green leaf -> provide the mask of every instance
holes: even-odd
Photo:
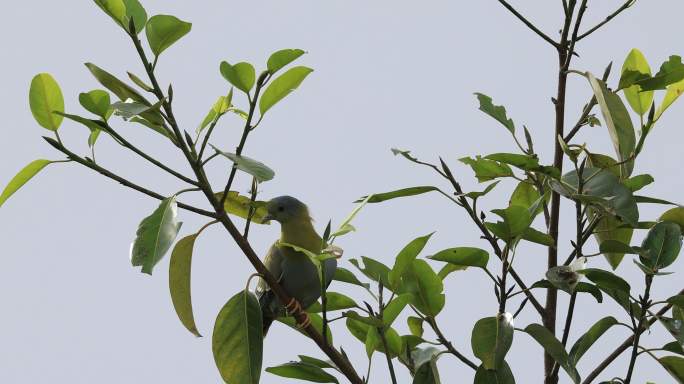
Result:
[[[663,325],[669,333],[673,336],[680,346],[684,346],[684,324],[681,320],[662,316],[657,318]]]
[[[222,151],[212,145],[215,151],[233,161],[238,169],[255,177],[260,182],[268,181],[274,178],[275,172],[270,168],[264,164],[256,160],[244,156]]]
[[[550,268],[545,274],[546,277],[553,286],[568,293],[572,293],[580,279],[580,277],[576,269],[571,266],[560,265]]]
[[[103,90],[96,89],[88,92],[79,94],[79,103],[88,111],[100,117],[106,121],[110,116],[113,111],[110,108],[111,102],[109,93]]]
[[[410,266],[403,275],[401,285],[402,289],[402,293],[412,293],[411,302],[414,307],[424,315],[434,317],[443,309],[445,302],[445,296],[443,292],[443,284],[441,279],[432,269],[428,263],[423,260],[413,260]]]
[[[627,161],[633,155],[636,145],[636,138],[634,128],[628,112],[618,95],[608,89],[604,82],[596,78],[589,72],[588,77],[603,116],[616,152],[617,153],[619,162],[626,162],[620,166],[622,178],[626,178],[632,173],[634,161]]]
[[[476,322],[472,331],[471,340],[471,345],[474,355],[482,361],[482,365],[487,369],[491,370],[495,370],[502,366],[506,355],[512,344],[513,338],[513,319],[510,313],[501,314],[496,317],[488,317],[481,319]]]
[[[254,85],[256,77],[255,70],[251,64],[246,62],[242,62],[232,65],[225,61],[222,61],[220,65],[220,71],[223,77],[231,83],[232,85],[246,93],[250,92]]]
[[[59,114],[66,118],[73,121],[86,126],[90,130],[91,134],[96,133],[99,135],[99,133],[104,127],[104,123],[100,121],[96,120],[87,119],[77,115],[68,114],[64,113],[65,114]],[[94,141],[90,146],[94,145]],[[90,144],[90,139],[89,142]]]
[[[20,170],[9,182],[0,195],[0,207],[16,192],[25,184],[38,173],[49,164],[51,164],[53,161],[42,159],[33,161]]]
[[[492,210],[492,212],[504,219],[495,224],[496,228],[497,234],[501,239],[508,242],[513,240],[527,231],[532,222],[532,218],[528,209],[522,206],[513,205],[505,209],[500,209]]]
[[[382,323],[370,325],[358,320],[361,318],[357,313],[351,312],[357,316],[355,317],[347,316],[346,324],[348,329],[353,336],[365,344],[369,333],[369,328],[373,329],[378,326],[382,327]],[[402,351],[403,345],[402,339],[395,330],[391,328],[387,328],[385,331],[385,335],[390,353],[390,356],[394,357],[400,355]],[[384,346],[379,338],[375,340],[374,346],[374,350],[384,353]]]
[[[618,322],[612,315],[599,320],[593,325],[578,339],[572,347],[569,354],[570,362],[575,366],[581,358],[588,350],[605,332],[618,323]]]
[[[177,220],[177,205],[175,196],[163,200],[155,211],[149,216],[142,220],[138,228],[135,239],[131,248],[131,262],[133,266],[142,266],[142,273],[151,274],[154,266],[165,254],[168,251],[176,237],[181,225]]]
[[[492,190],[496,187],[500,180],[496,180],[485,187],[485,189],[481,191],[474,191],[466,193],[464,195],[472,199],[476,199],[486,195]]]
[[[261,372],[263,349],[262,316],[258,301],[255,295],[247,290],[236,294],[227,302],[218,314],[214,327],[212,338],[212,349],[215,362],[224,381],[230,383],[258,384]]]
[[[643,115],[648,111],[652,104],[654,95],[653,91],[640,92],[640,85],[633,85],[623,90],[625,96],[632,109],[639,115]],[[622,72],[624,75],[626,71],[635,71],[640,73],[649,77],[651,76],[651,69],[646,59],[641,51],[637,49],[632,49],[629,53],[624,62],[622,68]]]
[[[397,198],[412,196],[418,195],[433,191],[439,191],[438,187],[430,186],[419,186],[417,187],[413,187],[405,188],[389,192],[381,193],[370,195],[370,198],[368,199],[368,203],[378,203]],[[362,201],[369,196],[365,196],[354,202],[357,203]]]
[[[675,223],[679,225],[682,233],[684,233],[684,207],[676,207],[667,211],[660,216],[659,221],[667,221]]]
[[[512,372],[508,364],[504,360],[501,366],[496,371],[487,369],[482,364],[476,371],[474,379],[474,384],[515,384],[515,380]]]
[[[64,113],[64,99],[59,85],[51,75],[47,73],[42,73],[35,76],[31,82],[29,94],[29,102],[31,111],[36,121],[43,127],[52,131],[57,131],[62,122],[63,117],[55,112]]]
[[[564,175],[560,181],[556,180],[550,180],[550,184],[551,188],[562,195],[572,199],[576,199],[587,202],[596,208],[604,211],[611,215],[617,216],[624,221],[632,225],[636,225],[638,221],[639,217],[637,202],[631,191],[621,183],[615,175],[609,171],[598,168],[588,167],[583,170],[582,177],[583,181],[582,194],[578,194],[579,176],[577,171],[571,171]]]
[[[577,272],[584,275],[601,289],[614,290],[621,292],[628,293],[630,292],[630,285],[622,278],[608,271],[594,268],[587,268],[589,269],[578,270]]]
[[[397,288],[404,273],[410,266],[412,262],[413,262],[423,249],[433,233],[430,234],[416,238],[409,243],[400,251],[396,257],[394,265],[388,276],[389,282],[389,288]]]
[[[322,368],[312,364],[304,362],[292,362],[273,367],[266,368],[265,371],[278,376],[282,377],[302,380],[311,382],[322,383],[338,383],[336,378],[323,370]]]
[[[528,241],[546,246],[554,247],[555,245],[554,239],[548,234],[535,229],[531,227],[527,228],[521,236],[521,238]]]
[[[680,56],[671,55],[668,60],[662,64],[658,72],[655,76],[649,78],[639,79],[634,83],[637,84],[641,87],[641,92],[645,91],[665,89],[670,85],[678,82],[684,79],[684,64],[683,64]]]
[[[195,131],[198,135],[210,124],[216,121],[224,114],[229,110],[232,105],[233,88],[232,87],[228,95],[229,96],[220,96]]]
[[[440,384],[441,382],[438,368],[436,362],[439,356],[438,354],[433,354],[431,358],[427,361],[417,366],[415,374],[413,378],[412,384]]]
[[[148,92],[154,92],[154,88],[151,86],[147,84],[139,77],[131,72],[127,71],[127,74],[130,80],[139,87],[144,90]]]
[[[605,240],[600,244],[599,249],[600,252],[605,254],[608,253],[633,254],[638,254],[642,253],[642,250],[624,243],[617,240]]]
[[[488,252],[479,248],[467,247],[457,247],[455,248],[449,248],[427,257],[433,260],[441,261],[460,266],[471,266],[475,267],[486,268],[489,258]]]
[[[136,33],[140,33],[145,27],[145,23],[147,19],[147,13],[141,4],[136,0],[95,0],[95,3],[119,25],[126,31],[128,32],[130,19],[132,18],[134,23]]]
[[[466,270],[469,267],[465,266],[461,266],[452,264],[447,264],[442,267],[438,273],[438,276],[443,280],[450,274],[453,272]]]
[[[476,177],[480,183],[503,177],[510,177],[514,175],[511,169],[507,164],[503,164],[492,160],[482,158],[481,156],[477,156],[475,159],[467,157],[465,157],[458,160],[463,163],[470,166],[475,173]]]
[[[175,311],[185,328],[193,334],[198,337],[202,336],[199,332],[195,323],[192,306],[191,291],[191,269],[194,245],[199,233],[184,237],[177,242],[171,254],[169,269],[169,285],[170,293]]]
[[[252,203],[251,198],[241,195],[236,191],[229,191],[224,204],[224,208],[226,213],[237,216],[246,220],[249,214],[250,208],[254,209],[252,216],[252,222],[259,224],[264,224],[269,225],[271,221],[265,220],[268,213],[266,206],[267,203],[263,201],[256,201]],[[215,194],[216,199],[220,201],[224,193],[220,192]]]
[[[523,170],[533,171],[539,169],[540,165],[538,160],[535,156],[518,154],[508,153],[494,153],[496,154],[491,154],[484,157],[487,159],[514,166]]]
[[[192,24],[181,20],[172,15],[155,15],[148,20],[146,27],[146,34],[151,50],[158,57],[161,53],[191,31]]]
[[[409,316],[407,319],[407,324],[412,335],[420,337],[422,337],[424,332],[423,327],[423,321],[421,318],[417,317]]]
[[[304,355],[298,355],[299,359],[303,363],[314,365],[320,368],[324,368],[337,369],[334,365],[334,363],[330,361],[326,361],[316,358]]]
[[[491,97],[490,97],[481,93],[475,93],[478,99],[480,105],[479,110],[485,113],[499,122],[512,134],[515,134],[515,127],[514,122],[509,117],[508,119],[505,107],[501,106],[493,105]]]
[[[313,70],[310,68],[300,66],[296,67],[293,67],[277,78],[267,87],[261,98],[259,103],[260,113],[263,115],[273,106],[293,91],[298,88],[303,81]]]
[[[535,339],[544,349],[568,374],[573,382],[573,383],[578,384],[580,383],[580,376],[569,357],[563,346],[549,330],[542,325],[538,324],[530,324],[523,330]]]
[[[666,356],[658,359],[660,363],[671,376],[676,379],[678,383],[684,383],[684,358],[679,357],[675,356]]]
[[[657,121],[662,115],[684,92],[684,80],[668,85],[666,93],[662,101],[660,106],[658,107],[654,117],[654,121]]]
[[[651,175],[647,174],[634,176],[623,181],[623,184],[633,192],[635,192],[652,183],[655,181]]]
[[[136,116],[140,116],[151,113],[158,113],[160,106],[161,108],[162,103],[161,101],[151,106],[138,102],[137,102],[130,99],[126,101],[119,101],[111,104],[111,108],[117,116],[121,116],[124,120],[128,120]]]
[[[343,294],[335,292],[326,292],[326,296],[327,302],[326,307],[326,311],[333,311],[345,309],[354,308],[357,306],[355,301],[351,298]],[[315,302],[305,311],[312,313],[318,313],[322,312],[322,306],[320,302]]]
[[[391,288],[389,284],[388,277],[390,272],[390,268],[380,262],[375,260],[368,257],[362,256],[361,258],[364,266],[362,268],[359,263],[356,259],[352,259],[349,261],[367,277],[372,280],[376,282],[381,282],[386,287]]]
[[[661,348],[669,352],[676,353],[680,355],[684,355],[684,348],[681,346],[683,345],[678,342],[675,341],[673,342],[668,343]]]
[[[335,274],[332,280],[344,282],[350,284],[359,286],[367,289],[371,286],[366,283],[362,283],[352,272],[344,268],[336,267]]]
[[[396,297],[391,301],[387,304],[383,311],[383,324],[388,327],[392,325],[392,324],[412,299],[412,296],[409,294],[401,294]]]
[[[678,256],[682,246],[682,237],[680,228],[678,224],[671,222],[660,222],[650,229],[642,244],[642,248],[647,252],[639,256],[642,263],[656,271],[671,265],[675,261]]]
[[[296,60],[306,52],[300,49],[283,49],[273,53],[269,58],[267,62],[267,68],[270,74],[275,74],[279,70]]]
[[[607,241],[618,241],[627,244],[631,241],[634,231],[630,228],[619,228],[622,222],[613,217],[608,216],[601,219],[598,224],[595,230],[595,236],[599,245]],[[617,268],[624,257],[624,253],[604,253],[605,257],[613,269]]]
[[[370,326],[372,327],[368,327],[365,343],[365,348],[368,359],[371,359],[372,356],[376,349],[376,348],[381,342],[380,336],[377,328]]]
[[[116,95],[121,101],[125,101],[128,99],[150,106],[152,104],[134,89],[106,71],[91,63],[84,64],[98,81],[102,85]]]
[[[516,187],[509,200],[509,206],[516,205],[525,207],[529,209],[539,200],[541,196],[539,192],[531,182],[525,181],[520,181]],[[530,212],[534,216],[540,213],[543,209],[543,204],[539,204],[534,212]]]

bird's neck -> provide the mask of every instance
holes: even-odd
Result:
[[[281,224],[281,241],[283,242],[301,247],[315,253],[319,253],[322,248],[322,240],[315,230],[310,219],[306,218],[307,219],[297,219]]]

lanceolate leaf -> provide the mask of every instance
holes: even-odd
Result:
[[[45,167],[53,161],[42,159],[35,160],[26,166],[15,175],[4,189],[0,195],[0,207],[18,190]]]
[[[592,345],[608,330],[619,322],[613,317],[609,316],[601,319],[594,324],[586,333],[582,335],[572,347],[569,356],[570,360],[574,366],[577,364],[581,358]]]
[[[290,69],[274,80],[266,89],[261,97],[259,104],[260,112],[262,115],[277,103],[293,91],[298,88],[303,81],[313,70],[310,68],[299,66]]]
[[[563,346],[550,331],[540,324],[531,324],[526,327],[524,331],[534,338],[544,349],[568,374],[573,382],[573,383],[578,384],[580,383],[580,377],[576,368],[575,368]]]
[[[373,194],[368,200],[368,203],[378,203],[397,198],[413,196],[422,194],[433,191],[439,191],[438,187],[428,186],[419,186],[413,187],[405,188],[389,192]],[[367,197],[364,197],[354,202],[362,201]]]
[[[224,208],[227,213],[245,219],[249,218],[250,208],[253,209],[251,218],[253,223],[269,225],[271,222],[266,220],[267,213],[266,202],[262,201],[254,201],[253,203],[249,197],[241,195],[236,191],[229,191],[224,203]],[[220,192],[215,194],[216,199],[220,201],[224,193]]]
[[[131,261],[133,266],[142,266],[142,273],[151,274],[154,266],[165,254],[171,246],[181,226],[177,219],[177,205],[175,195],[162,201],[158,208],[149,216],[142,220],[138,228],[135,239],[131,248]]]
[[[359,286],[367,289],[371,286],[366,283],[362,283],[352,272],[344,268],[336,267],[335,274],[332,280],[344,282],[350,284]]]
[[[43,127],[52,131],[57,131],[64,117],[54,112],[64,113],[64,99],[59,85],[51,75],[47,73],[42,73],[35,76],[31,83],[29,93],[29,102],[31,111],[36,121]]]
[[[668,372],[672,377],[676,379],[678,383],[684,383],[684,358],[679,357],[675,356],[667,356],[657,359],[661,364]]]
[[[411,265],[411,264],[421,252],[432,235],[432,233],[425,236],[419,237],[413,240],[404,247],[395,258],[395,263],[388,277],[390,285],[393,288],[398,287],[400,280],[403,274]]]
[[[430,259],[434,260],[441,261],[460,266],[470,266],[484,268],[487,266],[489,255],[487,252],[479,248],[467,247],[457,247],[443,250],[429,257]]]
[[[146,28],[146,35],[151,49],[155,56],[159,56],[162,52],[188,33],[190,32],[192,25],[191,23],[185,22],[171,15],[155,15],[148,20]]]
[[[275,172],[270,168],[264,164],[256,160],[244,156],[222,151],[212,145],[212,147],[217,152],[233,161],[238,169],[255,177],[260,182],[270,181],[275,176]]]
[[[213,331],[212,342],[212,349],[215,362],[224,381],[230,383],[258,384],[261,372],[263,349],[262,316],[258,301],[254,294],[246,290],[235,294],[225,305],[218,314]]]
[[[679,81],[679,82],[672,84],[667,87],[667,91],[663,99],[661,104],[658,108],[655,114],[654,120],[657,121],[668,108],[684,93],[684,80]]]
[[[337,379],[329,373],[325,372],[322,368],[310,363],[304,362],[292,362],[273,367],[266,368],[265,371],[278,376],[282,377],[302,380],[311,382],[322,383],[338,383]]]
[[[634,128],[628,112],[621,100],[619,96],[607,88],[604,82],[596,78],[590,73],[588,73],[589,80],[602,113],[612,141],[620,162],[626,162],[620,166],[622,178],[626,178],[631,174],[633,167],[633,161],[627,161],[633,155],[636,145],[636,138]]]
[[[592,268],[580,270],[577,272],[586,276],[590,280],[596,284],[600,289],[613,290],[625,293],[629,293],[630,289],[630,285],[622,278],[608,271]]]
[[[411,293],[411,304],[422,313],[427,316],[435,317],[443,309],[445,302],[445,296],[443,292],[443,284],[441,279],[432,269],[428,263],[423,260],[413,260],[409,268],[405,271],[402,281],[402,292]]]
[[[194,244],[197,238],[198,234],[192,234],[178,241],[173,250],[171,255],[169,269],[169,287],[173,305],[177,315],[186,329],[196,336],[201,337],[194,320],[191,295],[191,269]]]

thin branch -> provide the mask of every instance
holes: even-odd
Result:
[[[43,137],[47,142],[59,151],[65,154],[69,159],[85,166],[127,187],[138,191],[149,196],[162,201],[168,197],[138,185],[122,177],[117,175],[93,162],[79,156],[67,149],[64,145],[53,139],[48,137]],[[213,212],[207,211],[193,206],[178,202],[178,207],[198,214],[204,216],[215,219],[217,215]]]
[[[629,8],[636,3],[637,0],[628,0],[614,12],[608,16],[601,22],[587,31],[578,36],[577,41],[579,41],[583,39],[591,34],[609,22],[614,18],[624,11]]]
[[[389,351],[387,340],[385,335],[385,331],[384,327],[378,327],[377,329],[382,342],[388,367],[390,373],[391,379],[393,384],[397,384],[397,380],[396,375],[392,361]],[[382,283],[380,283],[379,288],[379,313],[380,319],[382,322],[384,312],[383,291],[384,291]]]
[[[170,168],[165,165],[159,161],[148,155],[144,152],[136,147],[128,141],[117,132],[110,126],[105,124],[105,128],[106,132],[115,137],[116,140],[120,142],[121,145],[127,148],[149,162],[170,174],[187,183],[196,186],[198,185],[198,182],[189,178]]]
[[[581,128],[587,125],[587,119],[592,111],[593,107],[597,105],[597,98],[593,94],[589,101],[585,106],[581,115],[574,127],[570,131],[563,139],[566,143],[570,143],[570,140],[579,132]],[[610,63],[604,72],[602,79],[603,82],[607,82],[609,76],[612,68],[612,63]]]
[[[506,1],[504,0],[498,0],[501,4],[521,21],[530,29],[543,39],[556,48],[558,48],[559,44],[543,32],[528,20]]]
[[[647,316],[647,311],[650,306],[650,292],[653,280],[653,275],[645,275],[645,291],[641,301],[641,311],[638,326],[635,328],[638,330],[642,328]],[[639,332],[635,332],[630,361],[627,374],[624,383],[629,384],[632,376],[638,355],[638,350],[641,333]]]
[[[598,376],[602,372],[626,350],[633,346],[635,335],[629,337],[621,344],[592,371],[587,375],[582,384],[591,384]],[[641,334],[647,330],[652,324],[656,322],[658,317],[665,315],[672,307],[672,304],[668,304],[659,310],[654,317],[645,322],[645,326],[637,330],[637,334]],[[684,289],[681,289],[678,294],[684,294]]]
[[[448,341],[437,324],[434,318],[429,317],[424,319],[431,327],[437,336],[440,343],[452,354],[464,363],[470,367],[474,370],[478,370],[478,365],[477,365],[459,352],[455,348],[450,341]]]

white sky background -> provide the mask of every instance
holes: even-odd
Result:
[[[310,52],[298,62],[316,69],[297,92],[276,106],[250,138],[245,153],[273,167],[277,178],[263,186],[263,199],[289,193],[308,203],[321,231],[330,217],[339,223],[359,196],[409,186],[442,183],[431,173],[392,156],[390,147],[408,149],[426,161],[444,156],[467,191],[479,189],[470,170],[456,161],[463,156],[516,150],[506,130],[480,112],[472,92],[484,92],[506,107],[518,126],[528,125],[544,162],[550,163],[557,59],[554,51],[494,1],[369,1],[146,1],[148,14],[168,13],[193,22],[193,31],[162,55],[157,71],[164,87],[173,80],[177,116],[184,128],[192,131],[218,96],[229,88],[217,69],[220,61],[249,61],[263,68],[269,53],[282,48],[301,48]],[[129,266],[128,249],[138,224],[158,203],[75,164],[54,164],[17,194],[0,211],[1,252],[0,293],[4,313],[0,319],[0,382],[7,383],[149,383],[220,382],[211,354],[210,338],[196,339],[182,328],[173,311],[167,288],[167,256],[150,278]],[[121,30],[91,2],[48,2],[31,0],[5,6],[0,31],[4,53],[0,82],[0,113],[3,117],[0,159],[0,182],[4,184],[24,165],[35,158],[63,158],[39,137],[49,133],[34,123],[28,107],[28,87],[33,74],[50,71],[62,86],[69,112],[82,113],[77,93],[100,87],[82,64],[90,60],[124,79],[126,69],[143,74],[133,48]],[[424,255],[452,246],[485,246],[463,212],[435,194],[367,207],[354,223],[360,231],[340,240],[346,258],[368,255],[391,265],[396,252],[414,237],[437,230]],[[671,54],[684,54],[680,25],[684,4],[673,0],[643,1],[577,47],[581,56],[571,67],[600,74],[611,60],[615,62],[611,84],[616,84],[618,70],[631,47],[642,48],[654,71]],[[193,275],[193,298],[199,331],[209,337],[216,313],[228,298],[243,287],[252,267],[219,227],[208,229],[197,242]],[[496,313],[496,303],[487,276],[474,270],[453,275],[446,281],[447,306],[437,320],[458,349],[471,357],[470,333],[475,320]],[[651,134],[634,173],[651,173],[657,181],[644,192],[681,203],[681,151],[684,104],[674,104]],[[97,160],[105,167],[167,195],[185,187],[101,136]],[[266,338],[264,367],[286,362],[303,353],[322,357],[314,345],[278,323]],[[507,357],[519,383],[541,383],[542,351],[526,334],[516,333],[514,346]],[[189,174],[181,156],[156,134],[138,125],[116,124],[122,134],[171,165]],[[561,21],[560,1],[516,2],[517,7],[554,38]],[[583,294],[578,302],[571,342],[608,311],[628,321],[608,297],[602,307]],[[521,248],[515,266],[530,284],[543,276],[546,252],[541,246]],[[627,336],[625,328],[614,328],[584,358],[579,368],[584,375]],[[574,75],[569,82],[568,124],[573,124],[591,93],[587,81]],[[234,147],[241,128],[238,118],[225,116],[212,142],[228,150]],[[336,344],[343,344],[361,373],[366,365],[363,349],[339,322],[335,327]],[[652,359],[641,357],[633,382],[674,382]],[[444,382],[470,382],[473,372],[448,354],[440,360]],[[585,128],[577,140],[592,142],[592,150],[613,155],[605,127]],[[86,129],[65,121],[60,131],[68,145],[85,155]],[[256,227],[250,237],[254,248],[262,252],[278,237],[278,226]],[[623,2],[593,0],[585,20],[587,26],[595,24]],[[656,298],[665,298],[681,289],[681,275],[658,278],[654,288]],[[503,183],[480,205],[487,210],[504,207],[514,184]],[[574,231],[571,205],[564,202],[562,257],[566,257]],[[644,285],[637,268],[627,257],[619,270],[639,293]],[[656,348],[671,340],[658,325],[643,339],[645,345]],[[376,353],[372,383],[387,383],[385,360]],[[194,232],[204,221],[182,210],[183,234]],[[209,175],[222,187],[228,163],[218,158]],[[627,353],[600,377],[625,376]],[[520,327],[538,321],[530,305],[515,324]],[[650,205],[641,209],[642,219],[654,219],[666,208]],[[363,293],[335,283],[330,289],[362,297]],[[263,384],[290,382],[264,372]],[[568,296],[560,293],[559,318],[562,323]],[[597,258],[590,266],[607,268],[606,262]],[[237,185],[243,191],[249,187],[244,176]],[[408,378],[406,370],[397,364],[400,376]],[[681,272],[682,260],[670,268]]]

